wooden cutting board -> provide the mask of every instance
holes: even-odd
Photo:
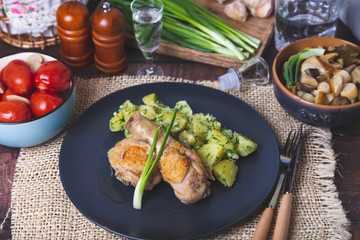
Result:
[[[249,14],[246,22],[242,23],[232,20],[225,15],[223,9],[224,11],[225,4],[221,4],[216,0],[193,0],[215,14],[220,17],[233,27],[248,34],[261,40],[262,42],[260,47],[254,55],[261,56],[265,49],[273,33],[274,19],[274,14],[267,18],[258,18],[254,17]],[[205,63],[206,64],[228,68],[234,66],[239,67],[246,61],[241,61],[233,58],[225,57],[210,53],[203,52],[187,48],[172,45],[163,43],[160,43],[157,53],[197,62]],[[137,47],[134,36],[127,35],[127,44]]]
[[[262,42],[260,47],[255,54],[259,56],[263,53],[273,33],[274,19],[274,14],[267,18],[258,18],[254,17],[249,14],[247,21],[244,23],[237,22],[232,20],[225,15],[223,10],[226,4],[219,4],[217,0],[193,0],[203,6],[220,17],[228,23],[233,27],[248,34],[261,40]],[[207,53],[199,51],[167,44],[161,43],[157,51],[158,53],[192,61],[204,63],[217,66],[225,67],[227,68],[233,66],[239,67],[245,62],[238,60],[232,58],[220,56],[215,54]]]

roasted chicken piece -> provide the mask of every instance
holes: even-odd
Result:
[[[116,178],[126,185],[131,185],[135,187],[139,179],[146,164],[150,150],[151,146],[146,142],[135,139],[130,137],[118,142],[115,146],[108,151],[108,158],[110,163],[112,167],[115,171]],[[155,167],[145,187],[145,190],[152,190],[154,186],[162,181],[162,177],[159,168]]]
[[[197,153],[185,147],[179,142],[169,136],[162,155],[159,161],[159,166],[163,179],[171,185],[178,199],[187,204],[194,203],[206,197],[210,194],[210,183],[207,179],[207,172],[201,162],[201,159]],[[130,131],[134,139],[147,142],[148,144],[152,144],[155,133],[158,127],[156,123],[147,119],[147,118],[141,115],[137,110],[129,119],[126,125],[126,129]],[[159,151],[165,131],[160,130],[155,149]]]

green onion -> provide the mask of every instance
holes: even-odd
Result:
[[[167,139],[169,135],[176,116],[177,109],[175,107],[173,114],[170,124],[168,126],[166,131],[160,148],[153,163],[152,164],[153,154],[156,145],[157,139],[158,134],[160,130],[160,126],[156,131],[150,151],[146,164],[138,182],[135,188],[133,199],[133,208],[137,209],[141,209],[142,205],[142,198],[145,187],[150,176],[163,152]]]
[[[305,49],[296,54],[289,58],[289,60],[285,63],[285,67],[284,72],[286,83],[286,87],[289,88],[293,85],[293,83],[298,81],[298,75],[300,67],[302,61],[310,57],[315,56],[320,56],[324,55],[325,49],[321,48],[312,48],[310,49]],[[293,73],[294,67],[295,65],[295,73]]]
[[[164,8],[174,14],[178,16],[189,23],[211,36],[217,43],[224,46],[233,51],[236,56],[241,60],[245,59],[244,55],[240,52],[234,44],[221,33],[212,25],[201,17],[200,18],[198,12],[197,12],[191,9],[186,9],[182,8],[182,6],[174,4],[173,1],[163,0],[163,2],[167,5],[164,5]]]
[[[163,0],[164,5],[163,22],[163,28],[161,42],[173,45],[194,49],[199,51],[212,53],[241,60],[246,60],[260,47],[261,41],[232,27],[219,17],[198,4],[191,0]],[[131,0],[107,0],[114,6],[120,9],[127,23],[132,23],[130,6]]]

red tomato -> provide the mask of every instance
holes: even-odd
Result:
[[[5,85],[16,93],[22,95],[30,93],[33,87],[34,79],[34,75],[26,62],[18,59],[10,61],[3,70],[3,81]]]
[[[13,101],[1,101],[0,104],[0,122],[17,122],[22,121],[29,120],[31,116],[30,110],[27,104],[21,101],[15,100],[11,100]]]
[[[34,116],[37,117],[41,116],[51,111],[56,108],[59,104],[61,104],[63,100],[62,99],[58,94],[52,92],[42,91],[38,90],[31,95],[30,100],[30,107]]]
[[[69,88],[71,84],[71,72],[69,68],[59,61],[55,60],[56,61],[50,61],[43,63],[37,71],[35,75],[35,86],[40,90],[46,90],[54,92],[62,92]]]
[[[4,83],[3,82],[3,77],[4,67],[0,72],[0,82]]]
[[[5,87],[3,83],[3,68],[0,72],[0,97],[5,91]]]

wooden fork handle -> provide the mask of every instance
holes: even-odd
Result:
[[[254,235],[253,234],[252,240],[264,240],[267,238],[268,232],[269,231],[272,220],[274,209],[270,207],[269,207],[264,210],[264,211],[256,228]]]
[[[292,195],[287,193],[283,195],[280,206],[276,222],[274,234],[273,240],[286,240],[288,232],[290,220],[291,211],[292,199]]]

